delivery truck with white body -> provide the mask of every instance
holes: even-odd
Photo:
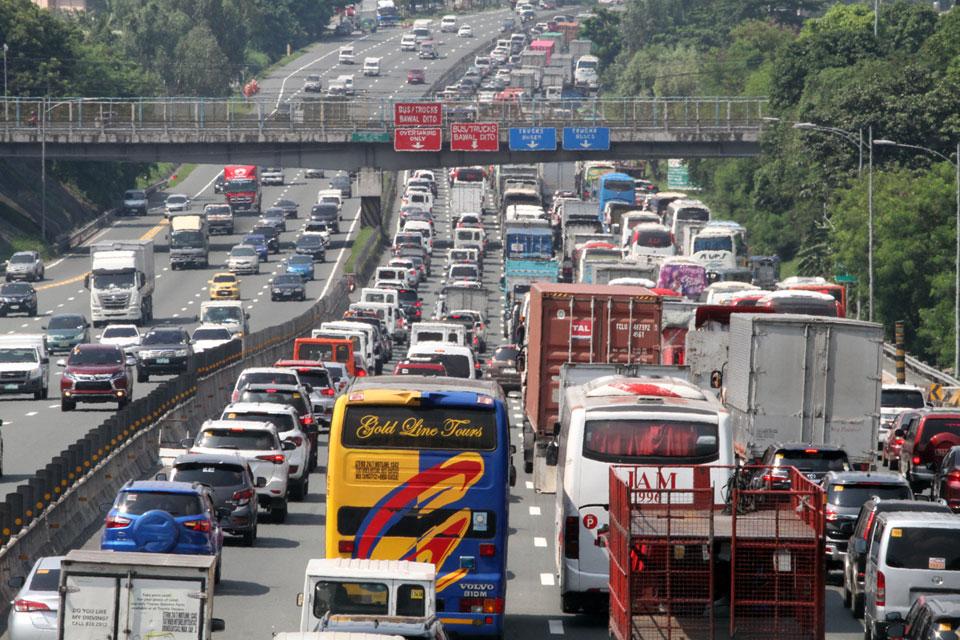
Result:
[[[113,322],[127,321],[142,324],[150,321],[153,317],[152,296],[155,288],[154,247],[152,240],[133,240],[129,241],[110,241],[94,243],[90,248],[92,260],[91,271],[85,283],[91,294],[90,301],[91,319],[95,326]]]
[[[450,191],[450,212],[453,219],[457,218],[464,213],[471,213],[482,214],[485,195],[485,182],[470,182],[454,181],[451,186]]]
[[[224,620],[213,618],[215,556],[74,550],[61,561],[57,640],[104,640],[120,638],[135,638],[165,640],[210,640],[212,632],[225,630]]]
[[[832,445],[844,448],[852,465],[862,467],[874,465],[880,410],[883,343],[883,328],[879,324],[838,318],[774,313],[770,314],[736,314],[730,318],[728,361],[722,372],[723,393],[734,427],[737,456],[749,461],[759,457],[770,444],[788,442]]]

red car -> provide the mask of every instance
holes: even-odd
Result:
[[[919,420],[922,413],[917,411],[907,411],[898,415],[894,420],[888,432],[887,437],[883,444],[881,455],[883,465],[888,467],[892,470],[898,470],[900,462],[900,456],[905,434],[909,431],[911,424]]]
[[[901,473],[906,477],[915,493],[919,493],[932,485],[937,471],[940,467],[943,458],[952,447],[960,444],[960,413],[955,410],[931,410],[923,413],[917,421],[911,424],[904,436],[900,459]]]
[[[960,447],[952,447],[946,454],[939,469],[937,470],[933,483],[931,500],[935,502],[942,499],[954,512],[960,512]]]
[[[133,356],[127,356],[119,345],[80,344],[71,351],[67,359],[58,361],[58,366],[65,367],[60,382],[62,412],[75,409],[77,402],[116,402],[121,409],[129,403],[132,397],[133,383],[130,367]]]
[[[422,69],[410,69],[407,74],[407,84],[425,84],[425,71]]]

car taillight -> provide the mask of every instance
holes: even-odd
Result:
[[[50,611],[49,606],[44,603],[25,599],[16,599],[14,602],[14,607],[16,612],[27,612]]]
[[[183,526],[188,529],[199,532],[211,532],[212,527],[211,521],[204,519],[199,520],[187,521],[183,523]]]
[[[460,598],[460,613],[502,613],[503,609],[503,598]]]
[[[894,444],[897,445],[902,445],[904,442],[904,438],[900,437],[898,437],[894,439]]]
[[[917,465],[921,464],[921,460],[919,456],[913,456],[912,460],[912,464]]]
[[[414,305],[415,308],[421,308],[422,306],[422,302],[421,300],[417,300]]]
[[[335,395],[335,391],[331,388],[325,388],[321,391],[321,395],[326,396],[333,396]]]
[[[490,543],[481,543],[479,546],[479,553],[481,557],[494,557],[496,553],[496,548],[494,544]]]
[[[241,506],[247,505],[253,497],[255,493],[253,489],[244,489],[235,492],[232,497],[232,499],[236,505]]]
[[[128,518],[117,516],[108,516],[105,523],[105,528],[107,529],[120,528],[127,527],[132,521]]]
[[[338,542],[338,553],[354,553],[354,540],[342,540]]]
[[[950,471],[947,475],[947,479],[951,481],[956,481],[960,482],[960,470],[955,470]]]
[[[827,521],[835,521],[839,519],[839,515],[835,507],[828,505],[825,511],[825,517]]]
[[[256,457],[256,459],[264,461],[271,462],[275,464],[282,464],[285,460],[285,456],[281,454],[265,454]]]
[[[310,425],[314,423],[314,420],[313,415],[309,414],[304,416],[301,419],[301,423],[304,425]]]
[[[885,575],[879,571],[877,573],[875,594],[876,606],[885,606]]]
[[[361,368],[357,370],[357,377],[366,377],[367,375],[366,370]]]
[[[579,559],[579,518],[576,516],[566,516],[563,534],[563,543],[564,557],[570,559]]]

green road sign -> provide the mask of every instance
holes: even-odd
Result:
[[[842,284],[853,284],[857,282],[857,277],[853,275],[847,274],[839,274],[835,276],[835,282]]]
[[[392,139],[390,132],[370,131],[360,131],[351,133],[351,142],[364,143],[390,143]]]

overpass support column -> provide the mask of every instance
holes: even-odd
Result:
[[[381,173],[378,169],[365,167],[360,169],[358,180],[358,193],[360,197],[360,204],[361,228],[370,227],[379,228],[383,235],[386,231],[383,227],[382,196],[383,191]]]

